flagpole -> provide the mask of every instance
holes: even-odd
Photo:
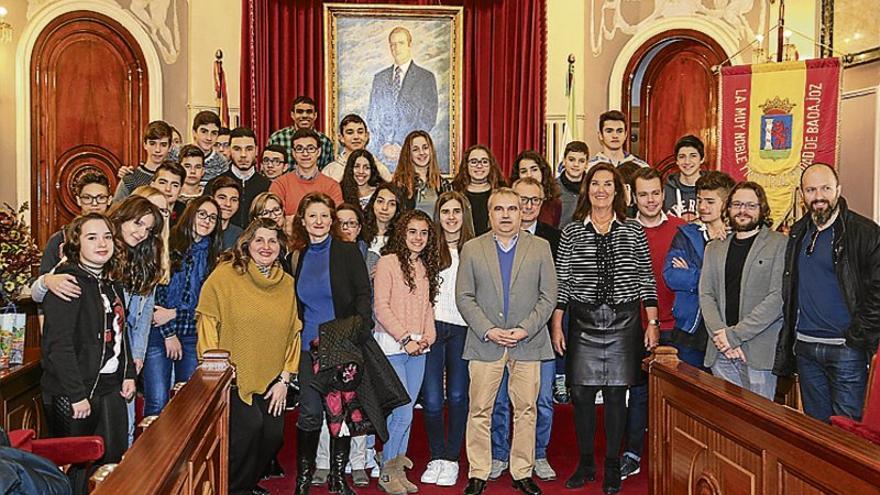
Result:
[[[783,62],[784,40],[785,8],[785,0],[780,0],[779,13],[779,17],[777,39],[777,62]]]

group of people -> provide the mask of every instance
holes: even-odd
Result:
[[[683,136],[673,147],[680,172],[668,178],[624,150],[627,134],[625,115],[613,110],[600,115],[598,134],[603,149],[592,158],[585,142],[569,142],[557,170],[535,151],[523,151],[511,166],[510,185],[488,146],[467,147],[452,181],[442,177],[430,133],[416,130],[406,136],[396,164],[391,168],[368,152],[369,128],[358,114],[342,118],[335,141],[315,130],[316,103],[302,95],[291,104],[293,126],[275,132],[259,156],[255,133],[248,128],[224,129],[215,113],[199,112],[192,123],[192,144],[180,146],[167,122],[151,122],[143,135],[147,160],[134,169],[123,169],[114,195],[107,177],[92,173],[80,177],[74,188],[82,214],[49,239],[32,293],[43,305],[43,396],[52,436],[100,434],[105,442],[104,462],[118,462],[133,439],[135,380],[143,376],[144,415],[158,415],[168,402],[172,383],[188,381],[205,351],[227,349],[237,370],[230,403],[229,490],[233,493],[266,493],[257,483],[268,474],[285,438],[297,438],[296,494],[326,483],[331,493],[354,494],[353,486],[367,486],[373,473],[384,492],[401,495],[418,491],[405,472],[414,466],[406,455],[416,401],[422,406],[431,459],[420,476],[421,484],[456,485],[463,444],[468,464],[466,495],[478,495],[507,469],[518,492],[541,494],[534,477],[550,481],[557,476],[547,459],[555,402],[571,401],[580,459],[565,485],[575,490],[598,477],[594,454],[597,395],[604,403],[604,493],[618,493],[622,480],[639,472],[647,421],[647,384],[640,362],[657,344],[676,346],[682,360],[772,400],[778,375],[799,374],[806,413],[826,422],[832,414],[860,417],[869,359],[880,339],[880,228],[846,207],[835,170],[819,163],[805,168],[800,185],[808,213],[786,237],[772,230],[767,196],[760,185],[703,169],[705,146],[696,136]],[[284,433],[283,411],[299,406],[296,433]]]

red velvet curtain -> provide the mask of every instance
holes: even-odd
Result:
[[[514,158],[523,149],[544,150],[544,120],[546,97],[546,0],[454,0],[443,4],[464,5],[463,147],[483,143],[492,149],[507,175]],[[272,131],[290,125],[290,102],[299,94],[312,96],[317,101],[320,123],[324,109],[323,0],[243,0],[241,82],[241,103],[243,124],[254,128],[260,142],[265,142]],[[402,3],[421,5],[438,3],[432,0],[408,0]],[[366,0],[351,0],[346,3],[383,3]]]

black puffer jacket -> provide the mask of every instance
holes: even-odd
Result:
[[[851,315],[851,322],[845,333],[847,345],[874,354],[880,341],[880,226],[871,220],[848,209],[845,199],[841,197],[839,201],[839,214],[833,225],[833,259],[838,281]],[[786,250],[785,267],[783,278],[784,324],[779,336],[773,373],[787,377],[797,371],[794,351],[798,305],[797,255],[802,245],[811,218],[807,214],[792,227]]]

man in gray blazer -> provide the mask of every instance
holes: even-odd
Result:
[[[531,478],[535,451],[536,402],[539,391],[541,361],[554,358],[546,323],[555,307],[557,283],[551,251],[548,242],[521,230],[520,197],[510,188],[499,188],[491,195],[488,203],[491,231],[467,243],[462,250],[456,285],[456,300],[458,308],[469,328],[463,355],[470,363],[469,412],[466,433],[466,448],[470,469],[465,495],[477,495],[483,493],[491,468],[491,448],[490,429],[494,403],[505,367],[509,374],[508,390],[514,413],[514,428],[510,457],[510,471],[516,489],[527,495],[539,495],[542,491]]]
[[[733,188],[727,200],[727,209],[734,235],[722,240],[710,242],[706,248],[699,287],[701,311],[711,340],[706,351],[705,364],[717,376],[772,400],[775,392],[777,378],[772,372],[776,344],[782,324],[782,281],[787,237],[771,230],[770,210],[763,187],[753,182],[741,182]]]

